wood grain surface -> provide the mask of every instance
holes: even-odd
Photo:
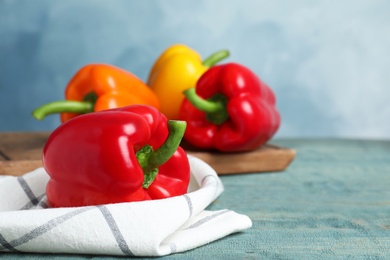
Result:
[[[274,145],[268,144],[254,151],[242,153],[221,153],[213,151],[200,151],[186,144],[182,144],[187,153],[195,156],[203,160],[213,167],[219,175],[232,174],[249,173],[272,172],[285,170],[295,157],[295,150]],[[20,175],[28,172],[42,166],[41,160],[43,147],[50,133],[48,132],[4,132],[0,134],[0,175]]]

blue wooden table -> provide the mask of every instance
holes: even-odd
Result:
[[[333,139],[321,140],[319,139],[274,140],[273,144],[296,149],[297,157],[287,170],[283,172],[221,176],[226,191],[209,207],[214,210],[227,208],[247,215],[253,220],[253,227],[241,233],[235,234],[196,249],[183,253],[164,257],[164,259],[332,259],[336,258],[349,259],[390,259],[390,141],[337,140]],[[3,254],[4,259],[87,259],[91,258],[104,259],[115,259],[105,256],[43,255],[37,254]]]

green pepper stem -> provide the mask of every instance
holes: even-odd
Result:
[[[94,108],[94,104],[93,102],[85,101],[75,101],[65,100],[63,101],[57,101],[49,103],[39,107],[32,112],[33,117],[39,120],[43,119],[50,114],[67,112],[76,113],[81,113],[79,114],[93,112]]]
[[[226,97],[221,94],[217,94],[209,99],[204,99],[197,95],[195,88],[189,88],[183,92],[183,93],[191,104],[198,109],[206,113],[206,119],[214,124],[219,125],[226,121],[229,117],[226,107],[227,100]]]
[[[157,174],[158,167],[165,163],[171,158],[178,148],[184,135],[186,127],[186,121],[169,120],[167,124],[169,133],[167,138],[165,142],[157,149],[153,151],[150,146],[146,146],[137,152],[137,159],[140,165],[144,172],[145,178],[143,185],[144,188],[148,188],[155,178]]]
[[[208,57],[202,62],[203,66],[208,67],[210,67],[216,64],[222,60],[228,57],[230,54],[228,50],[221,50],[212,54]]]
[[[200,110],[207,113],[215,113],[224,110],[224,105],[220,102],[216,102],[204,99],[197,95],[196,90],[195,88],[190,88],[186,90],[183,93],[186,97],[192,104],[193,105]]]

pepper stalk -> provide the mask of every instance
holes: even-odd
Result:
[[[208,99],[204,99],[197,94],[195,88],[191,88],[184,91],[183,93],[186,97],[190,103],[198,109],[206,113],[206,118],[208,121],[217,125],[220,125],[228,119],[229,115],[226,108],[227,98],[222,94],[217,94],[212,97]]]
[[[94,106],[97,100],[97,96],[94,92],[90,92],[84,97],[83,101],[64,100],[51,102],[41,106],[35,109],[32,113],[33,117],[39,120],[43,120],[47,116],[52,114],[69,112],[70,113],[75,113],[82,114],[94,112]]]
[[[144,173],[144,177],[143,188],[148,188],[152,183],[155,179],[158,173],[158,167],[160,166],[169,160],[177,150],[184,135],[186,127],[186,121],[168,120],[167,124],[169,133],[166,140],[160,147],[153,151],[152,147],[149,144],[140,149],[136,154],[137,159]]]
[[[230,54],[228,50],[220,50],[210,55],[210,56],[203,60],[202,65],[209,68],[216,64],[222,60],[228,57]]]

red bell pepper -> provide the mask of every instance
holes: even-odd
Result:
[[[179,145],[183,136],[186,126],[184,121],[170,121],[156,109],[150,106],[140,105],[134,105],[121,108],[80,115],[64,123],[55,129],[44,146],[43,155],[43,166],[50,176],[46,191],[49,202],[53,207],[70,207],[158,199],[181,195],[187,192],[190,176],[189,162],[186,153]]]
[[[255,149],[269,141],[276,132],[280,124],[280,116],[275,106],[276,100],[275,96],[272,90],[264,83],[248,68],[235,63],[227,63],[229,64],[218,65],[211,68],[202,75],[198,81],[195,88],[188,89],[184,93],[186,97],[181,106],[179,118],[187,122],[187,129],[183,138],[189,143],[199,148],[206,149],[215,149],[224,152],[234,152],[249,151]]]

